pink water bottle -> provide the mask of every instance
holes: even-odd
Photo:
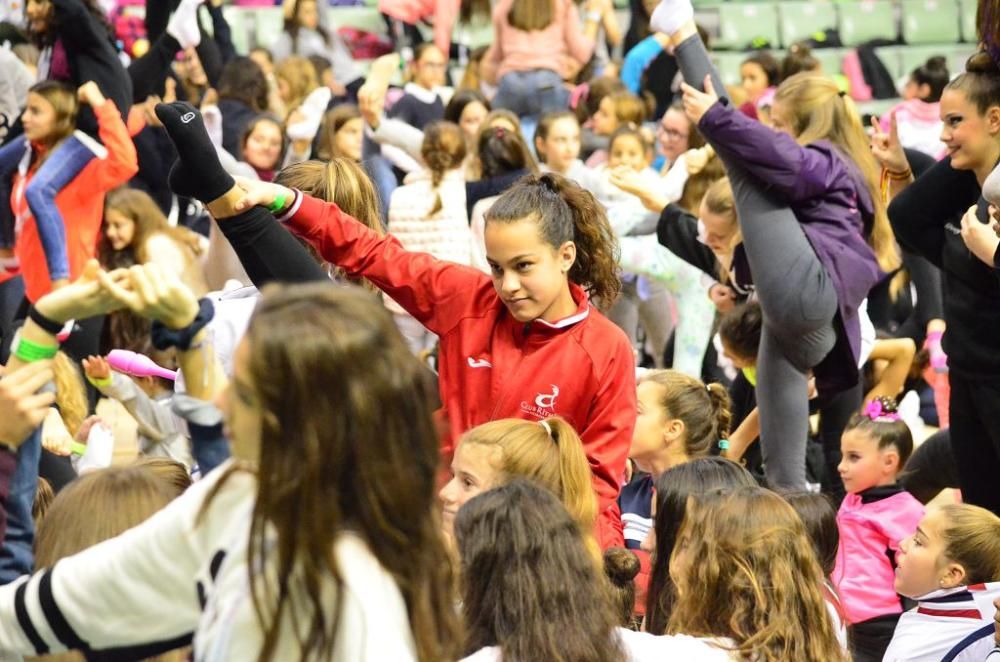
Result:
[[[171,380],[176,380],[176,371],[169,370],[158,365],[147,356],[127,350],[115,349],[108,354],[106,359],[112,368],[123,373],[138,377],[159,377]]]

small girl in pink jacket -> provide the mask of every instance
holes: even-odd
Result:
[[[868,660],[881,661],[903,609],[894,587],[897,554],[902,540],[912,535],[924,514],[924,506],[897,483],[897,478],[913,449],[912,433],[896,411],[896,403],[888,398],[877,398],[849,421],[841,440],[842,459],[838,467],[847,494],[837,514],[840,543],[833,579],[846,613],[855,661]]]

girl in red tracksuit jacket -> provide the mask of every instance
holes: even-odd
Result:
[[[437,259],[428,254],[408,251],[391,235],[380,235],[344,213],[336,206],[275,184],[241,181],[239,189],[218,165],[196,110],[185,103],[157,106],[157,113],[178,149],[180,160],[171,173],[171,186],[206,202],[217,219],[264,212],[254,204],[279,209],[279,221],[310,242],[325,260],[341,268],[348,276],[367,278],[440,338],[438,367],[440,392],[449,431],[444,450],[450,456],[453,441],[464,431],[485,422],[503,418],[539,420],[555,415],[563,416],[579,433],[592,470],[599,508],[597,538],[602,547],[624,544],[617,498],[632,435],[637,408],[633,353],[626,336],[590,304],[590,295],[612,303],[620,288],[615,237],[602,208],[590,194],[560,175],[526,176],[497,199],[486,217],[485,241],[491,276],[471,267]]]
[[[632,434],[636,409],[634,358],[626,336],[589,303],[588,292],[610,302],[619,289],[613,235],[603,212],[591,195],[559,175],[549,174],[523,179],[495,202],[486,219],[486,246],[492,277],[475,269],[404,250],[394,237],[378,235],[343,213],[334,205],[288,191],[289,209],[278,219],[313,244],[324,258],[353,276],[365,276],[440,338],[438,381],[452,439],[481,422],[511,417],[538,420],[554,415],[563,416],[578,430],[591,466],[600,509],[598,538],[603,547],[622,544],[623,538],[616,499]]]

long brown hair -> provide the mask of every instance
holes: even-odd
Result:
[[[688,509],[670,563],[675,566],[681,553],[688,562],[675,578],[678,594],[667,630],[671,634],[681,633],[696,637],[733,639],[732,649],[743,659],[776,662],[790,660],[846,661],[825,604],[822,589],[824,577],[811,542],[797,513],[778,495],[762,488],[755,487],[697,497]]]
[[[467,625],[466,656],[486,646],[499,646],[504,660],[545,660],[551,662],[616,662],[626,657],[614,632],[617,621],[607,581],[599,572],[582,541],[578,525],[552,493],[529,480],[520,478],[472,498],[458,512],[455,522],[455,536],[462,563],[463,609]]]
[[[511,27],[528,32],[542,30],[549,26],[555,20],[556,2],[563,4],[564,0],[513,0],[507,15],[507,20]]]
[[[442,201],[438,189],[445,174],[450,171],[461,167],[466,155],[466,140],[460,127],[452,122],[439,121],[428,124],[424,131],[424,137],[421,148],[421,155],[431,174],[432,184],[435,191],[435,203],[429,214],[434,215],[442,209]]]
[[[733,489],[756,486],[754,478],[742,465],[718,456],[705,456],[677,465],[662,473],[656,480],[654,493],[656,502],[654,525],[655,548],[651,561],[652,566],[646,601],[646,631],[656,635],[664,634],[676,601],[676,593],[673,580],[669,572],[669,561],[675,546],[691,498],[713,490]]]
[[[337,134],[350,120],[362,118],[360,111],[356,105],[350,104],[340,104],[331,109],[324,114],[319,131],[320,137],[317,150],[317,156],[321,159],[327,160],[343,156],[335,152],[334,139]]]
[[[588,547],[596,560],[600,558],[600,549],[593,535],[597,516],[597,502],[593,491],[590,467],[578,434],[570,424],[560,417],[544,418],[544,424],[516,419],[503,419],[482,424],[471,429],[462,436],[460,443],[487,447],[495,451],[492,462],[498,473],[498,482],[502,484],[518,477],[530,478],[556,495],[579,526]]]
[[[344,212],[378,234],[384,234],[379,201],[372,182],[358,164],[349,159],[336,157],[328,161],[309,160],[285,167],[275,177],[275,183],[298,190],[317,199],[335,203]],[[367,279],[350,279],[338,268],[334,268],[334,275],[339,279],[354,283],[372,291],[377,290]],[[317,261],[322,261],[315,249],[306,245]]]
[[[261,414],[258,484],[249,537],[248,567],[254,605],[264,636],[259,660],[273,660],[285,617],[294,619],[306,634],[299,641],[303,660],[328,659],[334,649],[342,605],[339,598],[344,583],[334,556],[335,541],[346,529],[356,533],[395,581],[406,605],[418,659],[424,662],[456,658],[459,628],[454,607],[453,574],[441,535],[435,495],[440,456],[437,436],[432,417],[434,387],[419,361],[410,353],[385,308],[363,289],[315,284],[266,287],[249,326],[247,375]],[[338,587],[335,605],[330,613],[322,586],[332,577]],[[274,571],[255,576],[264,563]],[[292,599],[301,590],[303,600]]]
[[[832,79],[818,73],[804,72],[789,77],[776,89],[775,102],[780,102],[789,116],[792,130],[798,142],[804,145],[820,140],[827,140],[840,150],[849,168],[853,165],[860,172],[874,208],[874,217],[870,232],[866,232],[868,242],[874,251],[880,268],[887,273],[894,271],[900,266],[901,260],[880,190],[880,171],[871,151],[869,141],[860,120],[860,115],[850,98],[843,94]]]
[[[110,192],[105,199],[105,211],[113,210],[130,219],[134,224],[134,234],[130,246],[117,252],[113,249],[103,233],[99,247],[99,253],[102,264],[108,267],[128,266],[147,263],[151,258],[146,249],[146,241],[156,234],[162,234],[170,238],[183,250],[189,252],[192,259],[202,254],[203,248],[200,236],[185,227],[171,226],[159,207],[149,195],[141,190],[125,187],[121,187]],[[125,263],[130,256],[134,256],[131,263]]]
[[[527,175],[499,197],[487,212],[485,219],[487,224],[494,222],[510,223],[530,218],[539,224],[541,237],[556,250],[569,240],[576,244],[576,259],[568,274],[569,279],[582,287],[593,297],[598,297],[604,307],[612,305],[621,290],[618,262],[619,246],[604,209],[590,193],[571,180],[555,173],[546,173],[539,175]]]

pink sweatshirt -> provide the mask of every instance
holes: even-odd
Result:
[[[461,0],[378,0],[378,10],[383,14],[408,24],[415,25],[425,20],[429,20],[433,24],[434,44],[448,57],[453,27],[459,12]]]
[[[920,151],[939,160],[945,155],[946,150],[940,138],[942,127],[940,116],[940,102],[928,103],[915,98],[901,103],[882,115],[880,122],[881,129],[887,133],[890,129],[891,115],[896,114],[898,134],[902,146]]]
[[[898,553],[900,541],[914,533],[924,513],[924,506],[909,493],[900,489],[895,493],[871,502],[868,498],[875,490],[889,492],[892,488],[873,488],[862,494],[847,494],[837,514],[840,543],[835,569],[832,578],[847,616],[848,623],[854,624],[880,616],[902,613],[900,601],[894,589],[894,570],[888,552]]]
[[[507,72],[547,69],[564,75],[564,61],[570,57],[582,66],[589,60],[595,47],[594,40],[584,37],[577,7],[572,0],[550,0],[556,4],[553,23],[541,30],[529,32],[513,28],[506,19],[514,0],[497,0],[493,12],[494,40],[483,66],[488,71],[496,71],[495,77],[498,82]]]

